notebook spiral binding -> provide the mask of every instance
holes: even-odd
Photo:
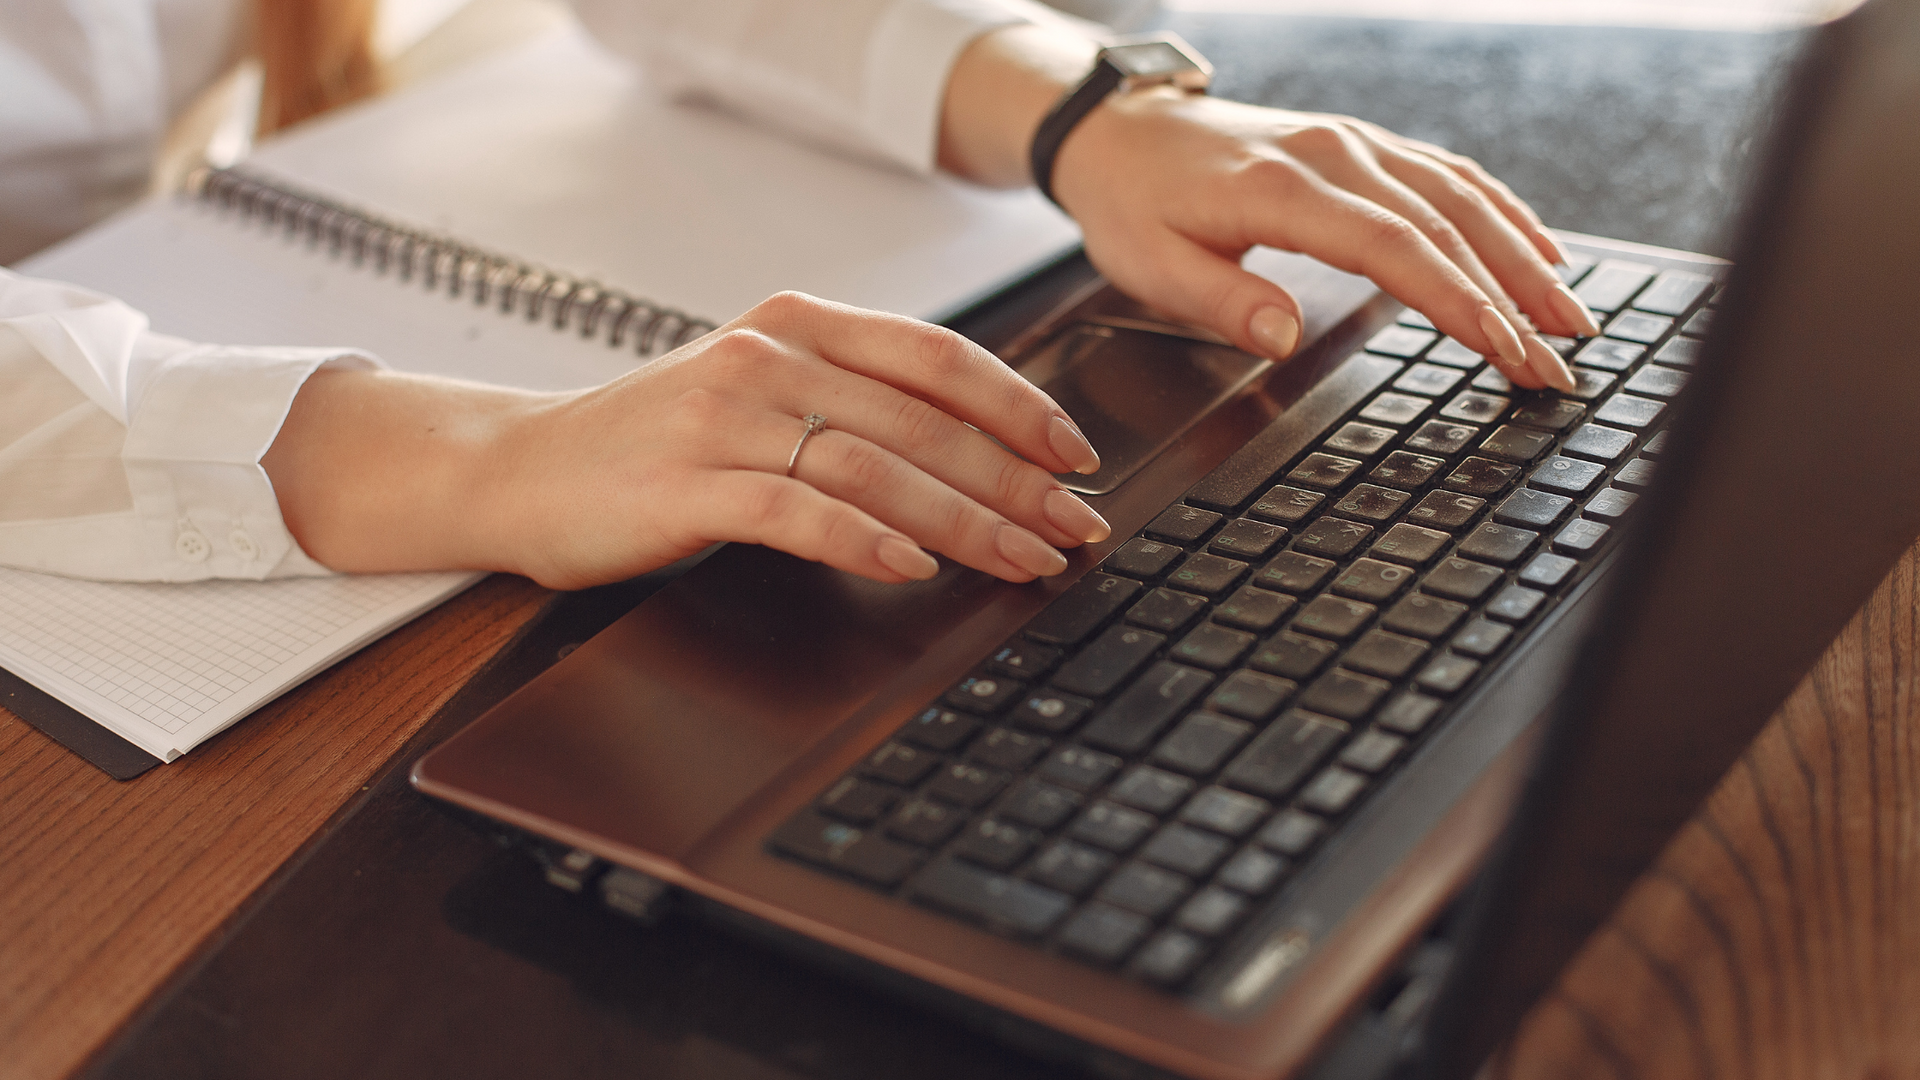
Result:
[[[319,251],[323,244],[328,255],[407,283],[416,277],[428,291],[445,291],[450,298],[470,297],[477,306],[495,305],[502,314],[522,313],[530,323],[548,319],[556,330],[576,329],[585,338],[603,337],[611,348],[630,344],[643,359],[665,353],[716,328],[715,323],[592,281],[534,266],[448,237],[392,222],[285,184],[229,167],[202,170],[189,180],[187,192],[214,209],[248,219]]]

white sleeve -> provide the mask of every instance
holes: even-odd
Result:
[[[949,71],[967,43],[999,26],[1050,19],[1047,11],[1027,0],[573,0],[577,12],[604,44],[641,62],[654,82],[671,95],[708,100],[796,134],[864,156],[886,160],[926,175],[935,169],[940,113]]]
[[[370,357],[330,349],[228,348],[200,345],[150,332],[146,317],[121,302],[69,285],[25,278],[0,268],[0,566],[106,580],[187,581],[218,577],[257,579],[331,573],[302,550],[285,526],[268,476],[260,464],[306,378],[323,365],[378,366]]]

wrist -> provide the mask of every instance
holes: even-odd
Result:
[[[1105,109],[1110,100],[1144,94],[1172,92],[1182,96],[1205,92],[1211,78],[1211,66],[1174,34],[1120,40],[1099,51],[1091,71],[1056,102],[1035,128],[1029,150],[1030,173],[1036,187],[1059,205],[1055,190],[1056,159],[1065,143],[1091,114]]]

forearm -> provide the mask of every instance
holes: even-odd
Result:
[[[1078,83],[1091,68],[1098,44],[1068,30],[1054,26],[1018,25],[1001,28],[979,37],[962,52],[952,70],[942,108],[939,162],[943,169],[982,184],[1010,187],[1032,183],[1027,153],[1039,123],[1067,89]]]

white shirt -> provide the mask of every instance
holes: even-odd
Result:
[[[100,579],[185,581],[214,577],[260,578],[328,572],[303,552],[286,528],[260,461],[305,379],[323,364],[372,366],[373,358],[309,349],[226,348],[195,344],[150,332],[144,316],[107,296],[0,271],[0,565]],[[1021,0],[576,0],[583,20],[611,47],[638,59],[671,92],[709,99],[804,136],[923,172],[933,171],[946,74],[965,45],[987,30],[1034,16]],[[165,123],[232,58],[239,0],[8,0],[0,10],[0,258],[15,258],[136,198]]]

